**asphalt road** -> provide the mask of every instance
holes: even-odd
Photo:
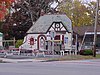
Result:
[[[62,61],[52,62],[28,62],[12,63],[0,63],[0,75],[100,75],[100,60],[85,60],[83,61],[66,61],[60,62]]]

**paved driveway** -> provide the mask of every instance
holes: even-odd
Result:
[[[12,63],[0,63],[0,75],[100,75],[100,60],[84,60],[79,61],[66,61],[60,62],[62,61],[52,62],[34,62],[36,61],[32,62],[28,62]]]

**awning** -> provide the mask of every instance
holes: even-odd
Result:
[[[94,32],[85,32],[86,35],[94,35]],[[100,34],[100,32],[97,32],[97,34]]]

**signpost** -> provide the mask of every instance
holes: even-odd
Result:
[[[50,35],[52,39],[52,53],[54,56],[54,37],[56,36],[56,32],[55,31],[51,31],[50,34]]]

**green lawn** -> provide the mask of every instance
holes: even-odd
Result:
[[[99,54],[97,55],[96,56],[96,57],[91,56],[87,56],[77,55],[68,55],[55,58],[37,58],[39,59],[47,61],[61,61],[74,60],[79,60],[92,59],[100,59],[100,54]]]
[[[98,59],[100,59],[100,54],[97,54],[96,57]]]

